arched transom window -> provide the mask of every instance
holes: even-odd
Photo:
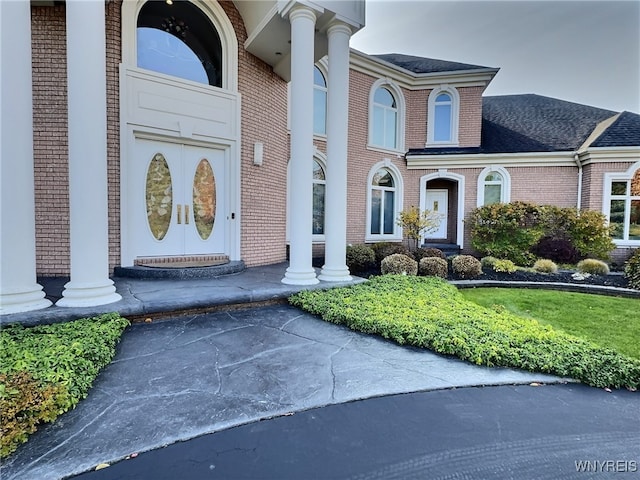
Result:
[[[137,67],[217,87],[222,87],[222,48],[219,35],[209,18],[199,9],[189,2],[178,1],[171,3],[156,1],[149,1],[143,5],[138,17],[137,26]]]
[[[508,172],[505,168],[498,166],[492,166],[484,169],[479,175],[478,179],[477,206],[479,207],[496,203],[508,203],[510,200],[510,176]]]

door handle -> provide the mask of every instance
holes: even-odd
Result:
[[[189,205],[185,205],[185,224],[189,224]]]
[[[177,206],[177,224],[181,224],[182,222],[181,215],[182,217],[182,212],[181,207],[182,207],[179,203]]]

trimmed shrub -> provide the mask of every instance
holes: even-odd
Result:
[[[517,266],[510,260],[504,259],[499,259],[494,263],[493,268],[494,271],[500,273],[513,273],[517,270]]]
[[[401,254],[409,256],[412,256],[408,249],[402,243],[392,242],[381,242],[370,245],[373,250],[374,250],[377,264],[380,265],[383,259],[390,255],[395,254]]]
[[[423,257],[419,262],[419,274],[425,276],[435,276],[443,278],[447,278],[448,272],[448,264],[446,260],[442,258],[436,257]]]
[[[498,260],[496,257],[490,256],[486,256],[481,259],[481,266],[484,268],[492,269],[492,271],[495,264]]]
[[[482,267],[480,261],[474,257],[469,255],[457,255],[452,261],[452,271],[458,276],[463,279],[469,279],[479,277],[482,273]]]
[[[625,264],[624,275],[628,282],[630,287],[640,290],[640,249],[636,249],[635,253],[629,258]]]
[[[531,250],[537,257],[551,260],[558,263],[570,264],[574,264],[580,260],[580,254],[569,239],[561,238],[556,238],[547,236],[542,238]]]
[[[381,263],[381,273],[384,275],[391,274],[408,275],[415,276],[418,272],[418,263],[413,258],[399,253],[390,255],[384,258]]]
[[[506,204],[498,203],[489,205],[472,210],[469,217],[472,239],[472,246],[483,255],[487,255],[511,260],[518,265],[528,266],[532,264],[536,257],[529,250],[542,237],[544,232],[540,220],[541,215],[540,208],[536,205],[524,202],[515,202]]]
[[[415,260],[419,261],[424,258],[432,257],[444,259],[446,260],[446,256],[442,250],[436,248],[429,247],[425,248],[418,248],[414,253]]]
[[[594,275],[605,275],[609,274],[609,268],[607,264],[599,260],[593,259],[587,259],[580,261],[577,265],[577,270],[582,273],[588,273]]]
[[[366,271],[374,266],[376,260],[375,253],[371,247],[364,245],[348,245],[346,249],[346,263],[351,272],[361,272]]]
[[[36,431],[38,423],[53,421],[64,408],[66,393],[63,385],[50,385],[42,386],[27,372],[23,371],[12,375],[0,374],[0,404],[0,457],[4,457],[14,452],[20,444],[26,442],[30,434]]]
[[[556,263],[551,260],[547,259],[539,259],[534,263],[533,268],[536,272],[553,274],[551,273],[557,273],[558,269]]]
[[[292,304],[322,317],[326,321],[344,325],[360,332],[379,335],[395,342],[429,349],[445,355],[453,355],[479,365],[510,367],[574,378],[595,387],[640,388],[640,361],[540,323],[533,319],[485,308],[466,300],[456,288],[445,281],[434,277],[380,276],[365,283],[345,288],[303,291],[289,298]]]

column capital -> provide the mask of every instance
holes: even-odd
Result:
[[[341,33],[346,35],[351,36],[353,33],[352,29],[350,25],[338,19],[333,19],[330,23],[327,28],[327,35],[339,34]]]
[[[323,12],[315,9],[307,5],[301,3],[295,2],[291,2],[281,13],[282,16],[286,18],[288,17],[290,22],[292,22],[300,18],[306,18],[313,21],[315,23],[317,19]]]

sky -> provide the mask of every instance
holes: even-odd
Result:
[[[482,0],[461,1],[449,0],[432,1],[368,0],[366,4],[366,27],[352,37],[351,47],[369,54],[399,53],[501,68],[483,94],[498,95],[533,93],[612,110],[640,113],[640,0],[615,1],[583,0],[579,1],[525,0],[498,1]]]

